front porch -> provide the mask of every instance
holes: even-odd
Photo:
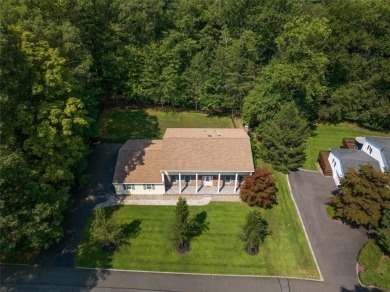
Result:
[[[181,192],[180,191],[180,187],[177,185],[167,185],[165,190],[165,194],[178,194],[191,195],[195,194],[202,195],[225,195],[238,194],[239,192],[239,188],[236,188],[236,191],[234,186],[221,186],[218,193],[218,187],[216,186],[202,186],[198,187],[198,190],[196,190],[196,186],[186,185],[183,186]]]

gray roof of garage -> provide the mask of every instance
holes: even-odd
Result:
[[[357,170],[361,167],[359,166],[364,164],[373,166],[376,170],[380,171],[381,169],[379,163],[379,162],[363,151],[359,150],[352,149],[332,148],[331,149],[331,153],[335,156],[340,160],[342,169],[344,174],[346,173],[349,168],[353,168]]]

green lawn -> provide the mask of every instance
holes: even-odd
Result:
[[[359,263],[365,270],[359,273],[359,277],[362,283],[369,286],[376,286],[385,289],[390,289],[390,258],[384,255],[380,248],[376,243],[375,240],[371,240],[366,243],[359,253],[358,260]]]
[[[97,246],[89,241],[89,223],[78,250],[76,261],[76,266],[159,271],[233,274],[287,276],[319,279],[319,277],[293,203],[289,194],[285,176],[276,172],[279,204],[268,210],[264,211],[264,216],[269,224],[272,234],[268,236],[258,255],[249,257],[243,250],[238,235],[240,229],[239,225],[245,220],[245,216],[250,209],[246,204],[240,203],[213,202],[205,206],[190,207],[191,214],[195,214],[203,211],[207,212],[207,220],[210,224],[207,232],[194,240],[192,244],[190,253],[180,256],[174,249],[168,238],[174,213],[174,206],[130,206],[112,207],[107,210],[118,223],[135,225],[140,222],[141,232],[134,238],[130,235],[130,243],[122,246],[119,250],[112,254],[106,254]]]
[[[331,147],[339,148],[342,144],[342,139],[345,137],[349,137],[353,138],[357,136],[364,136],[368,135],[373,136],[390,136],[382,132],[371,131],[367,129],[361,128],[353,124],[341,123],[337,125],[323,124],[318,124],[316,129],[314,135],[308,139],[306,154],[307,156],[305,164],[304,163],[303,168],[313,170],[317,170],[317,169],[315,164],[318,158],[318,152],[321,150],[329,150],[330,146]]]
[[[149,109],[145,110],[141,109],[108,108],[101,113],[99,120],[99,130],[97,138],[107,142],[124,142],[129,139],[161,138],[167,128],[230,128],[234,127],[230,116],[210,116],[204,113],[192,111],[161,111]]]

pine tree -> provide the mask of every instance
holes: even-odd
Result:
[[[255,209],[248,213],[246,217],[246,221],[245,224],[242,228],[241,240],[244,242],[244,250],[250,255],[254,255],[258,253],[260,245],[262,245],[267,235],[269,234],[268,229],[268,225],[267,220],[263,219],[262,215],[260,211]]]
[[[390,209],[388,209],[383,212],[383,217],[381,222],[381,226],[378,230],[378,236],[379,234],[378,242],[383,249],[383,250],[389,254],[390,254]]]
[[[287,173],[300,167],[305,160],[305,146],[304,144],[308,136],[308,127],[306,121],[299,116],[298,108],[292,103],[286,103],[275,116],[273,119],[258,128],[257,134],[260,141],[260,148],[259,153],[262,159],[271,164],[277,170]]]
[[[276,193],[277,189],[275,185],[275,180],[272,176],[272,173],[268,169],[264,168],[259,168],[261,169],[256,169],[254,173],[250,176],[245,177],[244,182],[240,188],[240,196],[242,200],[246,202],[250,206],[254,206],[256,205],[262,208],[268,208],[272,206],[277,200]]]

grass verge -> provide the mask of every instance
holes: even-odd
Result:
[[[317,162],[318,156],[318,152],[321,150],[329,150],[330,147],[338,148],[338,147],[342,146],[342,139],[347,137],[354,138],[357,136],[388,136],[390,135],[382,132],[373,131],[359,127],[353,124],[345,123],[341,123],[336,125],[328,124],[318,124],[313,136],[308,139],[306,151],[306,161],[303,166],[304,169],[317,170],[315,163]]]
[[[137,237],[130,239],[129,244],[123,246],[117,251],[111,254],[107,254],[101,251],[100,247],[90,241],[89,236],[90,221],[87,227],[77,253],[76,266],[107,268],[160,271],[205,273],[220,274],[262,275],[297,277],[318,279],[319,276],[291,198],[289,192],[285,176],[280,173],[275,173],[278,190],[278,204],[268,210],[263,211],[264,218],[268,221],[272,234],[268,236],[258,255],[249,257],[243,250],[242,242],[238,238],[240,226],[245,221],[245,216],[250,209],[246,204],[238,203],[213,202],[205,206],[191,206],[190,210],[193,215],[203,211],[207,212],[207,221],[210,222],[209,231],[194,240],[191,245],[191,251],[185,255],[178,254],[173,247],[169,239],[170,229],[174,214],[174,206],[130,206],[112,207],[107,210],[116,221],[121,224],[127,224],[136,220],[141,220],[141,231]]]
[[[380,248],[377,244],[375,240],[369,240],[363,247],[359,253],[358,260],[359,265],[364,269],[359,274],[359,278],[364,285],[371,286],[375,286],[384,289],[390,289],[390,258],[384,255]]]
[[[233,122],[229,116],[211,116],[204,113],[192,111],[163,111],[151,109],[143,110],[145,109],[105,108],[99,118],[99,131],[97,138],[105,142],[124,142],[129,139],[157,139],[162,137],[166,128],[234,128]]]

